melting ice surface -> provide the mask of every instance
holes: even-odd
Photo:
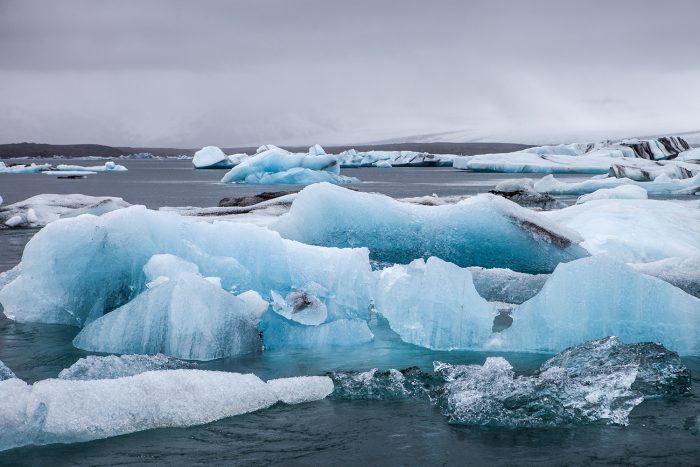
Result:
[[[104,356],[97,356],[91,355],[80,359],[70,367],[63,370],[58,375],[58,379],[79,380],[114,379],[151,371],[196,368],[195,364],[177,359],[161,354],[154,355],[128,355],[118,356],[114,355]]]
[[[284,237],[309,244],[342,247],[368,247],[373,259],[406,264],[416,258],[435,256],[462,266],[504,267],[523,272],[550,272],[559,263],[586,256],[586,252],[576,244],[581,240],[575,232],[547,221],[544,217],[500,197],[489,195],[480,195],[452,205],[426,206],[400,202],[383,195],[356,192],[327,184],[317,184],[306,188],[296,198],[289,213],[282,216],[272,227]]]
[[[452,423],[474,425],[510,427],[534,427],[594,423],[627,424],[629,412],[646,397],[682,395],[690,391],[690,373],[682,364],[677,354],[653,343],[624,344],[616,337],[608,337],[569,348],[547,361],[532,376],[516,375],[508,361],[501,357],[489,357],[483,365],[463,365],[434,362],[434,373],[427,373],[416,368],[382,371],[375,369],[364,372],[336,372],[330,374],[336,384],[332,398],[355,400],[399,399],[412,398],[429,399],[439,406]]]

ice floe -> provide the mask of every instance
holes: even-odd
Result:
[[[107,161],[104,165],[100,166],[86,166],[60,164],[56,168],[58,171],[79,172],[83,171],[88,172],[123,172],[128,170],[125,166],[117,164],[112,161]]]
[[[0,226],[15,227],[41,227],[62,217],[71,217],[83,214],[100,215],[118,209],[131,206],[121,198],[113,197],[98,197],[76,194],[63,195],[55,194],[41,194],[16,203],[0,206]]]
[[[220,148],[213,146],[207,146],[197,151],[192,159],[193,167],[200,169],[226,169],[231,168],[248,158],[248,154],[239,153],[231,155],[226,155]]]
[[[452,155],[434,154],[412,151],[381,151],[377,150],[367,151],[358,151],[354,149],[350,149],[337,155],[341,168],[372,167],[421,167],[452,166],[452,160],[459,156]]]
[[[691,178],[681,179],[672,179],[665,174],[661,174],[651,181],[640,182],[626,178],[611,177],[607,178],[595,178],[580,182],[565,182],[558,180],[553,175],[548,175],[534,183],[534,189],[538,192],[553,195],[581,195],[590,193],[603,188],[613,188],[624,185],[635,185],[645,189],[650,194],[658,195],[665,194],[692,195],[700,192],[700,173]]]
[[[38,164],[32,163],[28,165],[19,164],[7,166],[5,162],[0,161],[0,174],[17,174],[38,173],[48,169],[52,166],[49,164]]]
[[[577,244],[581,239],[576,233],[549,221],[537,213],[495,195],[479,195],[451,205],[427,206],[401,202],[383,195],[356,192],[328,184],[318,184],[307,187],[299,193],[290,210],[271,226],[284,237],[309,244],[340,247],[368,247],[373,259],[407,264],[415,258],[435,256],[462,266],[502,267],[525,272],[550,272],[559,262],[567,261],[587,255]]]
[[[621,185],[614,188],[605,188],[597,190],[589,194],[580,196],[575,203],[580,204],[591,201],[606,199],[647,199],[648,195],[647,191],[641,187],[633,185]]]

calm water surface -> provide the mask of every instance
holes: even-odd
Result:
[[[142,465],[147,464],[206,465],[483,465],[700,465],[700,403],[697,392],[700,358],[684,359],[693,373],[693,394],[678,400],[648,400],[633,410],[628,427],[587,426],[552,429],[493,429],[450,425],[436,408],[423,401],[324,401],[294,406],[278,405],[264,411],[225,419],[199,427],[155,430],[85,443],[22,448],[0,453],[0,465]],[[189,161],[124,161],[129,173],[101,174],[82,180],[60,180],[43,175],[0,176],[0,192],[8,204],[40,193],[77,193],[122,197],[127,201],[155,208],[162,206],[215,206],[220,198],[295,187],[273,186],[233,186],[216,183],[225,171],[192,171]],[[375,342],[350,349],[331,349],[326,352],[272,352],[199,364],[201,369],[252,372],[265,379],[292,375],[319,375],[330,371],[419,367],[430,370],[435,359],[455,363],[481,363],[494,352],[435,352],[403,343],[381,323],[374,323]],[[65,326],[15,323],[2,317],[0,321],[0,357],[19,377],[31,382],[55,376],[87,353],[73,348],[70,342],[79,330]],[[347,169],[342,172],[365,181],[356,187],[363,191],[378,191],[395,197],[472,194],[489,190],[500,180],[515,177],[511,174],[477,174],[441,168],[395,169]],[[0,271],[11,268],[20,260],[22,248],[36,231],[0,230]],[[498,354],[506,357],[519,373],[531,373],[549,356],[535,354]],[[561,177],[582,180],[585,176]]]

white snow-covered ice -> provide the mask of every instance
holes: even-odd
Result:
[[[56,167],[57,171],[70,172],[82,172],[80,171],[89,172],[123,172],[128,170],[125,166],[117,164],[112,161],[107,161],[104,165],[98,166],[85,166],[73,165],[61,164]]]
[[[10,227],[41,227],[62,217],[71,217],[83,214],[100,215],[118,209],[131,206],[121,198],[113,197],[98,197],[76,194],[63,195],[55,194],[41,194],[16,203],[0,206],[0,226],[4,225]]]

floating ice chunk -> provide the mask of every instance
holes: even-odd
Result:
[[[581,204],[590,201],[604,199],[647,199],[648,197],[647,191],[643,188],[633,185],[622,185],[614,188],[600,189],[592,193],[578,197],[576,204]]]
[[[75,165],[71,165],[61,164],[56,167],[58,171],[77,172],[123,172],[128,170],[125,166],[117,164],[112,161],[108,161],[102,166],[88,166],[90,167]]]
[[[123,199],[114,197],[97,197],[75,194],[67,195],[41,194],[16,203],[0,207],[0,224],[4,224],[9,227],[41,227],[60,218],[85,214],[100,215],[118,209],[129,206]]]
[[[147,290],[128,303],[88,324],[76,337],[73,342],[75,346],[84,350],[109,353],[152,354],[161,353],[173,357],[192,360],[210,360],[259,351],[261,347],[260,337],[256,327],[261,307],[267,308],[267,304],[259,297],[260,305],[249,309],[246,302],[212,284],[200,276],[191,273],[183,272],[170,280]]]
[[[288,214],[283,215],[272,227],[284,237],[310,244],[343,247],[368,246],[373,259],[398,263],[407,263],[416,258],[433,256],[464,266],[505,267],[524,272],[549,272],[560,262],[580,257],[586,253],[575,244],[580,240],[576,233],[545,220],[540,214],[523,208],[505,199],[491,195],[480,195],[452,205],[426,206],[400,202],[383,195],[357,192],[326,184],[308,186],[298,194]]]
[[[560,264],[540,292],[530,300],[517,307],[513,312],[513,325],[499,335],[497,345],[504,350],[531,351],[557,351],[583,341],[600,338],[609,335],[615,335],[628,342],[652,341],[658,342],[683,354],[700,355],[700,300],[659,279],[638,273],[629,266],[604,256],[594,256],[569,263]]]
[[[90,171],[84,171],[86,170],[78,171],[70,171],[66,170],[64,171],[54,170],[45,171],[41,172],[44,175],[56,176],[60,178],[86,178],[87,175],[96,175],[98,172]]]
[[[335,388],[330,398],[340,400],[386,400],[416,398],[427,398],[431,389],[432,375],[421,371],[417,366],[402,370],[392,369],[381,371],[375,368],[364,372],[334,372],[328,375],[333,379]]]
[[[74,380],[89,380],[121,378],[151,371],[195,368],[195,364],[172,358],[162,354],[150,355],[97,356],[91,355],[80,359],[68,368],[61,371],[58,376],[59,379]]]
[[[333,392],[334,386],[333,382],[328,376],[306,376],[304,377],[293,377],[268,380],[267,385],[279,400],[287,404],[297,404],[315,401],[323,399]]]
[[[312,349],[336,346],[354,346],[372,341],[374,337],[365,320],[357,319],[340,319],[317,325],[306,325],[290,320],[275,312],[267,312],[262,318],[260,325],[266,350],[276,350],[296,348]]]
[[[281,400],[287,403],[305,402],[325,398],[332,391],[332,381],[326,377],[294,378],[290,380],[276,380],[270,385],[252,374],[243,374],[182,369],[176,370],[147,372],[124,378],[81,381],[54,379],[40,381],[31,386],[17,379],[0,381],[0,451],[29,444],[71,443],[104,438],[161,427],[184,427],[208,423],[223,418],[267,408]]]
[[[640,263],[630,264],[636,271],[659,278],[673,285],[700,299],[700,256],[691,256],[689,257],[675,257],[647,263]]]
[[[378,168],[391,168],[393,167],[391,163],[391,162],[384,160],[380,161],[378,161],[373,165]]]
[[[38,165],[34,163],[30,165],[23,165],[19,164],[15,165],[7,166],[4,162],[0,161],[0,174],[21,174],[38,173],[50,169],[51,165],[47,163]]]
[[[534,189],[533,180],[529,178],[524,178],[520,179],[512,179],[503,181],[497,184],[495,188],[488,192],[506,198],[524,207],[544,209],[546,210],[566,207],[565,205],[548,194],[543,194],[538,192]]]
[[[387,167],[385,163],[392,167],[421,167],[452,166],[452,160],[459,156],[443,154],[438,155],[421,152],[409,151],[375,151],[359,152],[354,149],[350,149],[337,155],[341,167]]]
[[[664,175],[672,179],[682,179],[691,178],[700,172],[700,167],[696,164],[686,163],[674,160],[670,161],[651,161],[643,159],[630,159],[617,162],[611,165],[609,173],[611,177],[631,179],[637,181],[652,181],[662,175]]]
[[[455,158],[453,166],[458,169],[488,172],[529,173],[602,174],[607,173],[614,159],[606,156],[582,156],[578,157],[569,155],[542,155],[524,152],[493,154],[486,154],[474,156],[467,158]]]
[[[7,380],[7,379],[16,378],[15,374],[1,361],[0,362],[0,381]]]
[[[220,148],[213,146],[208,146],[196,151],[192,160],[193,166],[198,169],[202,169],[229,168],[234,166],[233,162],[228,157]]]
[[[539,371],[544,372],[554,367],[564,368],[570,377],[584,377],[595,378],[599,375],[613,373],[619,368],[632,365],[637,367],[637,375],[631,388],[639,391],[645,396],[674,396],[690,392],[691,382],[690,372],[682,363],[678,353],[668,350],[662,345],[650,342],[623,344],[618,337],[610,336],[598,340],[590,341],[566,349],[544,363]]]
[[[643,188],[650,194],[694,194],[700,191],[700,173],[692,178],[680,179],[670,179],[667,175],[663,174],[656,177],[653,181],[645,182],[639,182],[625,178],[617,178],[613,177],[601,179],[591,179],[586,181],[569,183],[558,180],[551,175],[545,176],[534,184],[534,188],[541,193],[546,193],[554,195],[579,195],[591,193],[602,188],[614,188],[623,185],[635,185]]]
[[[437,350],[481,348],[491,336],[493,323],[496,312],[495,307],[478,294],[473,284],[471,271],[431,256],[425,263],[421,258],[406,266],[398,265],[381,271],[375,296],[377,310],[387,319],[391,328],[406,342]]]
[[[671,257],[686,257],[700,255],[700,210],[690,209],[678,203],[656,200],[611,199],[592,201],[560,210],[541,213],[545,217],[559,224],[577,231],[584,239],[582,245],[592,254],[605,254],[626,262],[649,262]]]
[[[326,321],[328,313],[325,305],[311,293],[304,291],[292,291],[284,298],[276,292],[272,291],[271,295],[273,300],[272,304],[274,311],[288,319],[307,325],[317,325]]]
[[[352,183],[358,180],[339,175],[339,168],[338,159],[334,156],[319,152],[312,146],[313,154],[295,154],[276,148],[265,150],[246,160],[230,170],[222,179],[223,183],[291,184],[307,184],[325,181],[335,183]]]

